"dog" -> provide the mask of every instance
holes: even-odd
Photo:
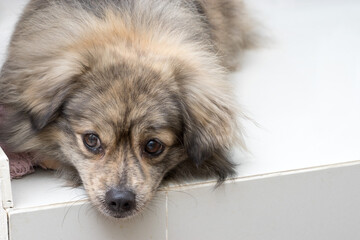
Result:
[[[187,177],[217,177],[220,183],[235,173],[235,165],[229,157],[229,150],[240,138],[237,107],[227,75],[232,70],[236,68],[239,54],[253,43],[251,25],[242,2],[237,0],[104,0],[100,1],[84,0],[31,0],[26,7],[15,29],[8,48],[8,54],[0,74],[0,105],[5,108],[6,114],[0,126],[0,141],[14,152],[34,152],[38,155],[61,163],[63,169],[75,185],[83,184],[93,205],[106,216],[117,218],[127,218],[135,216],[145,208],[163,180]]]

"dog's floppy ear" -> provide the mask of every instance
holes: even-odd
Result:
[[[219,181],[224,180],[229,174],[233,174],[235,165],[232,163],[227,154],[231,147],[237,140],[237,123],[236,104],[233,103],[232,92],[227,82],[224,82],[224,76],[221,72],[207,73],[200,73],[195,70],[187,70],[182,69],[177,75],[177,79],[181,93],[180,99],[183,110],[184,130],[183,138],[184,146],[189,157],[196,165],[198,169],[206,169],[219,177]]]
[[[72,92],[75,87],[76,77],[82,73],[84,68],[74,58],[62,56],[56,57],[50,60],[42,59],[44,61],[23,64],[17,64],[10,59],[4,64],[1,75],[2,97],[0,102],[11,108],[21,111],[27,114],[31,122],[34,129],[40,130],[56,117],[57,111],[61,106],[68,95]]]

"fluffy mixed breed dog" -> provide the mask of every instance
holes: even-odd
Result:
[[[32,0],[27,6],[12,37],[7,56],[0,75],[0,103],[5,109],[7,117],[1,121],[0,140],[15,152],[30,151],[62,163],[65,172],[70,173],[75,184],[83,184],[93,204],[105,215],[120,218],[130,217],[141,211],[154,194],[163,179],[178,176],[217,176],[220,182],[234,173],[234,165],[228,157],[228,150],[238,139],[237,113],[230,87],[225,74],[236,66],[239,52],[251,43],[250,25],[245,16],[242,2],[233,0],[55,0]]]

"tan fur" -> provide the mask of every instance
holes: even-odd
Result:
[[[163,179],[171,179],[177,176],[217,176],[221,183],[228,175],[234,174],[234,165],[226,154],[239,137],[238,112],[230,86],[226,79],[227,71],[236,67],[239,53],[252,42],[252,32],[241,1],[233,0],[218,1],[214,0],[151,0],[123,1],[105,0],[100,2],[69,0],[54,1],[46,0],[31,0],[18,24],[9,48],[9,54],[0,74],[0,103],[5,107],[8,116],[0,128],[0,139],[15,151],[32,151],[62,163],[64,168],[74,182],[83,184],[93,204],[104,214],[115,217],[130,217],[141,211],[152,197]],[[113,213],[105,203],[106,192],[114,187],[132,191],[136,196],[136,209],[126,213]],[[100,137],[102,150],[95,153],[85,146],[84,135],[94,133]],[[157,156],[151,156],[144,151],[144,147],[150,139],[159,139],[163,145],[163,152]]]

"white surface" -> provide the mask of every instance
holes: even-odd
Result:
[[[56,177],[53,171],[42,171],[40,170],[35,174],[30,175],[22,179],[16,179],[12,180],[13,197],[14,201],[14,205],[16,209],[33,208],[33,207],[51,205],[62,203],[71,203],[87,199],[87,196],[85,192],[82,188],[72,188],[66,187],[65,181]]]
[[[185,188],[180,191],[170,191],[168,195],[169,202],[168,213],[168,239],[175,240],[196,239],[217,240],[221,239],[228,240],[242,239],[247,240],[356,240],[360,239],[360,230],[359,226],[360,212],[359,204],[360,200],[360,162],[346,166],[300,172],[296,174],[292,173],[279,174],[278,176],[240,179],[232,183],[227,183],[214,192],[212,186],[204,186],[192,188]]]
[[[264,27],[263,31],[269,38],[262,49],[249,52],[245,58],[241,71],[233,75],[234,81],[238,86],[239,101],[244,107],[249,116],[258,123],[259,128],[250,122],[244,121],[247,136],[246,141],[251,154],[243,158],[239,170],[241,176],[321,165],[360,159],[360,20],[360,1],[322,0],[311,1],[289,0],[253,0],[246,1]]]

